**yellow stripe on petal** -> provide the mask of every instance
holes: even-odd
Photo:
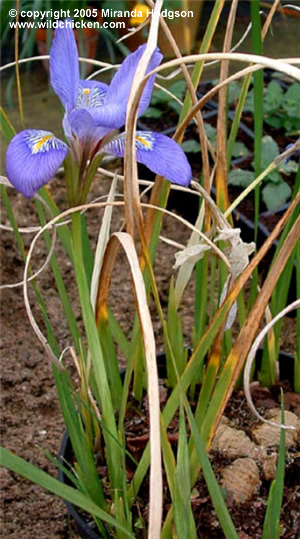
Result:
[[[35,143],[32,149],[32,153],[34,154],[38,153],[41,148],[45,143],[47,141],[50,139],[54,138],[54,136],[52,135],[45,135],[45,136],[41,138],[38,142]]]
[[[143,144],[146,148],[151,148],[151,146],[150,142],[139,136],[136,136],[136,140]]]

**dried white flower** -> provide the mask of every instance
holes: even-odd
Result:
[[[232,245],[234,245],[238,244],[241,240],[240,235],[241,231],[239,228],[235,228],[227,227],[221,228],[217,227],[217,230],[219,234],[217,237],[215,237],[214,241],[221,241],[221,240],[225,241],[229,241]]]
[[[227,241],[232,245],[226,249],[225,253],[231,265],[233,278],[236,279],[241,272],[245,269],[249,262],[249,255],[254,252],[256,246],[254,242],[248,243],[244,242],[240,236],[241,230],[238,228],[232,228],[228,227],[223,229],[218,229],[219,234],[215,239],[215,241],[221,241],[219,240]]]
[[[203,243],[199,243],[199,244],[188,247],[179,252],[175,253],[175,257],[176,261],[173,267],[176,269],[185,263],[195,264],[201,259],[203,258],[205,252],[212,248],[208,245]]]
[[[231,245],[226,248],[225,253],[231,266],[232,276],[235,280],[249,264],[249,255],[254,252],[256,246],[254,242],[247,243],[242,240],[240,236],[241,230],[237,228],[229,228],[218,229],[219,234],[215,239],[216,242],[221,240],[229,242]],[[226,323],[225,330],[229,329],[232,325],[235,319],[237,311],[237,305],[235,301],[229,312]],[[220,304],[222,304],[226,296],[228,288],[229,278],[228,278],[221,293]]]
[[[230,263],[232,268],[232,275],[235,280],[242,272],[246,268],[249,263],[249,256],[255,249],[255,242],[246,243],[241,240],[238,244],[232,246],[231,248],[229,247],[225,252]]]

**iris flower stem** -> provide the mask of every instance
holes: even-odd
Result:
[[[92,367],[89,382],[97,400],[102,417],[103,424],[106,428],[103,429],[103,434],[107,451],[107,461],[109,477],[112,490],[117,489],[121,497],[123,488],[121,466],[123,455],[122,450],[116,440],[118,440],[118,435],[111,395],[107,377],[102,348],[100,342],[94,314],[90,300],[89,288],[85,271],[82,237],[82,217],[79,212],[72,213],[72,242],[74,255],[73,257],[77,284],[85,329],[89,348],[92,360]]]
[[[70,154],[69,153],[64,161],[64,165],[66,185],[68,201],[70,207],[76,206],[76,192],[78,189],[79,167],[75,163]]]

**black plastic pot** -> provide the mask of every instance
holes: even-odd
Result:
[[[295,360],[293,355],[281,351],[278,358],[279,368],[279,379],[281,382],[288,381],[293,387],[294,379],[294,364]],[[261,367],[262,358],[263,354],[263,348],[259,347],[256,354],[255,374],[254,376],[256,377]]]
[[[78,532],[83,539],[101,539],[102,537],[95,524],[94,520],[85,520],[78,512],[77,508],[72,504],[68,501],[64,500],[66,506],[69,514],[74,521]],[[66,462],[72,462],[73,453],[71,441],[67,432],[65,432],[63,436],[62,442],[59,450],[58,459],[63,465],[66,465]],[[59,481],[70,486],[70,482],[65,474],[62,470],[59,470],[58,477]]]

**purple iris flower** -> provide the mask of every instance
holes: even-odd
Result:
[[[16,134],[11,141],[7,150],[6,163],[7,176],[16,189],[29,199],[52,178],[69,153],[72,159],[77,165],[81,175],[80,182],[84,181],[87,168],[96,156],[108,153],[123,158],[125,149],[125,133],[113,133],[125,124],[127,103],[138,63],[145,49],[144,44],[125,59],[109,85],[95,81],[80,80],[78,52],[73,31],[68,21],[61,22],[56,31],[50,54],[50,83],[63,104],[65,111],[63,126],[68,145],[49,131],[29,129]],[[184,153],[176,142],[161,134],[148,131],[137,131],[136,136],[136,149],[137,161],[144,164],[155,173],[161,175],[170,181],[185,186],[189,184],[192,176],[190,166]],[[143,114],[149,105],[155,78],[155,74],[147,82],[139,104],[138,115]],[[147,73],[158,66],[163,57],[157,48],[149,61]]]

